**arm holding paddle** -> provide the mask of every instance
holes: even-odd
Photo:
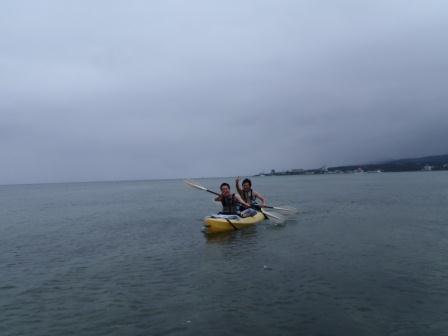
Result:
[[[235,194],[235,198],[239,203],[243,205],[247,208],[250,208],[251,206],[251,205],[244,201],[239,194]]]
[[[255,191],[253,191],[253,193],[254,197],[255,197],[261,200],[262,202],[261,206],[263,207],[266,206],[266,198],[262,196],[262,195]]]

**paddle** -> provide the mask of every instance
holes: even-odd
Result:
[[[261,208],[260,211],[274,223],[277,224],[283,224],[285,221],[286,220],[284,216],[278,213],[269,212]]]
[[[261,212],[273,222],[277,224],[283,223],[285,220],[284,216],[278,213],[269,212],[261,208]],[[208,189],[198,184],[193,182],[193,181],[186,180],[184,181],[188,186],[201,190],[220,196],[220,194],[211,190]]]
[[[266,208],[273,209],[285,212],[287,214],[292,214],[290,215],[297,214],[298,211],[299,210],[293,207],[287,206],[278,207],[280,206],[275,206],[261,205],[261,207]]]
[[[192,182],[193,181],[185,180],[184,183],[186,183],[188,186],[196,188],[201,190],[206,191],[213,194],[220,196],[220,194],[216,192],[210,190],[202,186]]]

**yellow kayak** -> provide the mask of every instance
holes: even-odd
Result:
[[[204,225],[206,233],[214,233],[232,231],[238,230],[258,223],[265,219],[265,215],[261,212],[257,211],[254,216],[244,217],[245,218],[235,215],[222,215],[220,214],[208,216],[204,218]]]

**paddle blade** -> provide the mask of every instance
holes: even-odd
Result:
[[[206,191],[208,190],[204,187],[195,183],[192,181],[188,180],[184,180],[184,183],[189,186],[194,188]]]
[[[286,220],[286,218],[282,215],[279,213],[270,211],[266,211],[265,209],[260,210],[267,216],[269,220],[275,224],[283,224]]]
[[[276,206],[272,208],[286,214],[287,215],[294,215],[298,213],[298,209],[290,206]]]

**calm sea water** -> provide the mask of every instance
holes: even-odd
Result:
[[[289,204],[302,210],[297,218],[277,227],[268,221],[246,230],[207,237],[201,232],[202,218],[218,209],[210,194],[185,187],[181,180],[158,181],[0,186],[0,335],[398,335],[448,335],[448,172],[424,172],[253,178],[254,188],[269,198],[271,204]],[[199,182],[214,190],[224,179],[203,179]]]

